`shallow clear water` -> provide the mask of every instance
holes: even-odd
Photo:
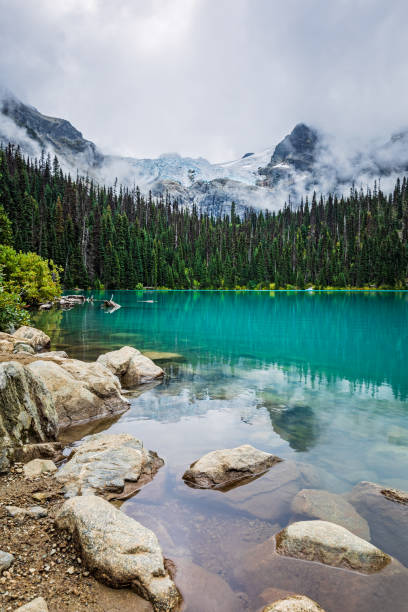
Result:
[[[243,592],[242,599],[253,611],[264,602],[259,593],[269,586],[287,591],[307,590],[328,610],[342,610],[336,589],[350,588],[351,572],[330,569],[331,574],[301,579],[299,571],[287,573],[297,576],[287,580],[274,568],[276,578],[255,588],[249,574],[242,578],[239,568],[251,548],[264,541],[292,518],[287,496],[297,492],[287,487],[271,492],[266,476],[228,493],[193,490],[184,484],[180,477],[190,463],[208,451],[248,443],[295,463],[310,475],[297,488],[322,488],[337,493],[347,493],[358,481],[367,480],[408,490],[408,292],[365,293],[249,292],[143,292],[115,291],[114,298],[123,308],[109,315],[96,303],[76,307],[70,311],[43,312],[33,322],[51,335],[54,349],[63,348],[73,357],[91,361],[99,354],[129,344],[145,352],[156,351],[180,354],[157,362],[167,371],[166,381],[133,394],[130,411],[108,424],[112,432],[129,431],[144,441],[146,447],[156,450],[167,462],[153,482],[121,508],[156,531],[167,557],[188,559],[225,579],[234,590]],[[366,593],[360,583],[354,588],[365,593],[363,602],[355,598],[356,610],[382,610],[392,590],[394,609],[403,610],[408,594],[402,581],[386,587],[371,575],[360,580],[372,581]],[[94,424],[78,431],[76,437],[107,426]],[[193,604],[186,596],[188,610],[208,609]],[[331,590],[321,586],[328,580],[337,586]],[[390,546],[395,556],[399,539]],[[94,292],[96,300],[110,295]],[[296,562],[308,568],[317,564]]]

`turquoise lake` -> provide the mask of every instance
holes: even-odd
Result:
[[[289,498],[301,488],[318,488],[345,496],[361,480],[408,490],[408,292],[322,292],[114,291],[114,300],[123,307],[109,315],[97,301],[66,310],[37,313],[33,323],[51,335],[53,349],[65,349],[71,357],[91,361],[102,353],[130,344],[144,352],[174,353],[178,355],[156,355],[156,361],[167,372],[164,382],[144,386],[130,393],[131,408],[121,417],[75,430],[65,438],[74,441],[95,431],[131,432],[166,460],[155,479],[121,507],[124,511],[155,531],[166,557],[188,561],[223,579],[239,597],[243,610],[256,610],[267,602],[260,595],[266,588],[305,593],[317,600],[327,612],[340,611],[406,610],[408,577],[387,579],[387,575],[367,576],[299,561],[302,567],[319,566],[309,573],[292,569],[293,560],[287,560],[287,571],[276,566],[268,584],[255,585],[251,574],[239,571],[248,554],[293,519]],[[180,477],[189,464],[211,450],[233,447],[245,443],[275,454],[305,474],[302,486],[292,482],[272,491],[267,476],[228,492],[194,490],[186,486]],[[387,551],[407,566],[406,541],[395,535]],[[194,604],[187,592],[185,605],[190,612],[205,610],[204,603]],[[111,293],[92,292],[96,301],[110,297]]]

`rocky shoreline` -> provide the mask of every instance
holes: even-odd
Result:
[[[127,410],[129,403],[122,388],[132,388],[164,377],[164,371],[134,347],[125,347],[100,356],[93,364],[71,359],[64,352],[43,352],[50,347],[50,338],[37,329],[25,327],[12,334],[0,334],[0,515],[1,521],[0,570],[0,608],[6,610],[58,611],[166,611],[187,609],[193,612],[210,612],[214,609],[249,612],[248,602],[219,578],[181,558],[165,559],[155,533],[121,511],[118,505],[152,480],[165,462],[157,452],[145,449],[142,442],[128,433],[91,435],[66,457],[57,436],[68,427],[114,415]],[[312,474],[309,466],[287,461],[246,444],[236,448],[215,450],[196,460],[183,474],[184,483],[190,487],[210,490],[220,503],[271,522],[283,515],[290,515],[290,521],[236,563],[235,579],[264,612],[322,611],[327,583],[348,580],[357,585],[363,596],[367,578],[377,576],[388,603],[392,600],[395,580],[408,584],[404,542],[408,532],[408,493],[366,482],[358,485],[347,494],[339,495],[319,489],[319,474]],[[283,575],[286,564],[297,564],[299,575],[309,576],[301,593],[290,593],[290,575]],[[219,585],[220,597],[197,592],[197,607],[191,607],[191,580]],[[328,578],[321,585],[321,601],[313,601],[313,572],[325,571]],[[279,505],[271,508],[269,495],[279,492]],[[393,547],[396,532],[400,537],[400,548]],[[182,595],[188,593],[189,607],[185,608]],[[350,576],[338,574],[346,569]]]

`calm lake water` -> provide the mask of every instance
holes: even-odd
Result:
[[[155,351],[179,354],[155,360],[167,371],[165,382],[131,393],[131,409],[116,420],[78,431],[77,437],[107,428],[112,432],[131,432],[166,460],[165,466],[151,483],[121,508],[158,534],[165,556],[179,561],[186,576],[190,562],[223,579],[239,596],[238,609],[257,610],[272,593],[261,595],[266,588],[305,593],[317,600],[328,612],[406,610],[408,577],[391,577],[385,571],[372,577],[293,560],[276,559],[264,577],[261,570],[254,572],[252,550],[293,519],[289,502],[300,488],[318,488],[345,495],[360,481],[366,480],[408,490],[408,292],[353,293],[263,292],[158,292],[116,291],[113,298],[123,307],[110,315],[96,302],[65,311],[39,312],[34,322],[51,336],[54,349],[64,349],[73,357],[89,361],[104,352],[129,344],[145,352]],[[279,476],[282,486],[275,488],[268,475],[226,493],[190,489],[180,478],[189,464],[210,450],[236,446],[247,442],[286,460]],[[229,610],[228,604],[206,604],[206,594],[194,602],[186,589],[186,608],[191,612],[206,610]],[[396,536],[388,551],[406,563],[406,544]],[[192,580],[197,591],[209,577],[196,572]],[[111,294],[93,292],[95,299],[103,299]]]

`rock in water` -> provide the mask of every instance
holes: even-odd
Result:
[[[55,440],[58,430],[58,417],[52,397],[42,381],[37,379],[28,368],[17,362],[12,361],[0,363],[0,472],[7,469],[14,456],[15,450],[21,448],[26,444],[38,443]]]
[[[373,541],[408,567],[408,493],[397,489],[392,489],[370,482],[363,481],[357,484],[352,490],[348,497],[349,501],[364,518],[368,521]]]
[[[14,561],[14,557],[12,554],[5,551],[0,550],[0,574],[4,571],[10,568],[10,567]]]
[[[125,346],[118,350],[107,353],[99,356],[97,361],[107,367],[114,374],[118,376],[124,386],[132,386],[148,382],[164,376],[164,371],[150,359],[142,354],[139,350],[129,346]]]
[[[73,359],[61,359],[59,363],[42,359],[30,363],[28,367],[34,375],[39,377],[43,381],[53,397],[58,415],[61,429],[69,426],[108,416],[126,410],[130,403],[122,396],[119,380],[113,375],[111,371],[99,363],[88,363]]]
[[[26,604],[18,608],[17,608],[15,612],[48,612],[48,607],[46,601],[43,597],[39,597]]]
[[[282,599],[270,604],[263,608],[262,612],[324,612],[324,610],[314,601],[303,595],[293,596]]]
[[[129,434],[102,434],[92,435],[87,441],[74,449],[72,458],[62,467],[56,476],[59,481],[65,484],[65,496],[86,495],[95,493],[106,494],[109,498],[122,497],[123,492],[127,496],[151,480],[157,471],[165,463],[154,452],[144,449],[142,442]]]
[[[294,497],[291,507],[293,514],[303,516],[312,519],[319,519],[335,523],[344,527],[356,535],[366,540],[370,540],[370,531],[367,521],[357,513],[353,506],[345,500],[342,496],[322,490],[314,489],[303,489]]]
[[[12,334],[16,339],[26,341],[24,340],[28,340],[35,350],[39,351],[50,346],[51,341],[49,336],[40,330],[32,327],[26,326],[21,326],[17,331]]]
[[[303,521],[291,524],[276,535],[276,549],[279,554],[291,557],[313,561],[336,567],[343,567],[368,573],[372,573],[381,570],[392,560],[389,556],[368,542],[356,536],[343,527],[329,522],[317,520],[315,521]]]
[[[151,602],[155,611],[169,611],[177,609],[179,601],[179,594],[175,585],[165,568],[163,556],[157,538],[154,533],[101,498],[91,495],[72,498],[66,501],[57,516],[56,520],[59,527],[68,530],[75,538],[81,549],[83,560],[101,581],[115,587],[130,586],[140,595]]]
[[[283,461],[278,457],[273,455],[259,450],[247,444],[231,449],[226,449],[214,451],[207,454],[192,464],[188,470],[184,473],[183,478],[187,483],[199,488],[210,488],[226,486],[237,481],[255,476],[264,472],[273,465],[278,462]]]

